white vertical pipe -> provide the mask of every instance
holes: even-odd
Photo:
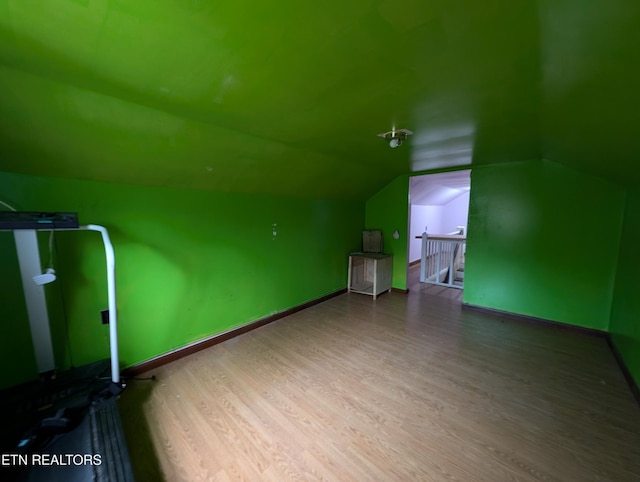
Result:
[[[32,340],[38,373],[43,373],[55,369],[55,363],[44,287],[35,283],[33,277],[43,274],[42,273],[36,230],[13,230],[21,275]]]
[[[107,273],[109,322],[110,330],[110,342],[111,364],[112,382],[116,384],[120,384],[119,358],[118,349],[116,297],[115,280],[115,253],[107,229],[102,226],[96,225],[89,225],[85,226],[80,226],[80,230],[89,230],[101,233],[105,249]]]

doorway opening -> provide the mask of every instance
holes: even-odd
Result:
[[[447,172],[410,177],[409,243],[408,256],[408,282],[413,290],[420,289],[426,285],[437,286],[443,288],[455,288],[461,292],[464,286],[464,267],[471,181],[471,170],[459,170]]]

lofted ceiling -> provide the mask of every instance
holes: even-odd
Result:
[[[327,0],[323,2],[237,0],[232,2],[217,0],[0,0],[0,171],[163,186],[329,198],[366,198],[399,174],[545,157],[620,182],[640,182],[640,147],[633,136],[640,123],[640,8],[638,0]],[[392,150],[377,134],[397,127],[415,132],[403,146]]]
[[[410,204],[414,205],[431,206],[444,206],[453,200],[470,191],[471,181],[471,170],[456,170],[449,172],[442,172],[433,174],[414,176],[410,178]]]

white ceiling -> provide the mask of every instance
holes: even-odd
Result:
[[[462,170],[457,171],[410,177],[410,199],[412,205],[427,205],[440,206],[448,204],[452,200],[469,191],[471,183],[470,178],[471,170]]]

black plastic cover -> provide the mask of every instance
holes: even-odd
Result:
[[[78,228],[79,225],[77,213],[67,212],[38,212],[20,211],[16,212],[10,211],[0,211],[0,230],[9,230],[28,229],[43,230],[73,228]]]

